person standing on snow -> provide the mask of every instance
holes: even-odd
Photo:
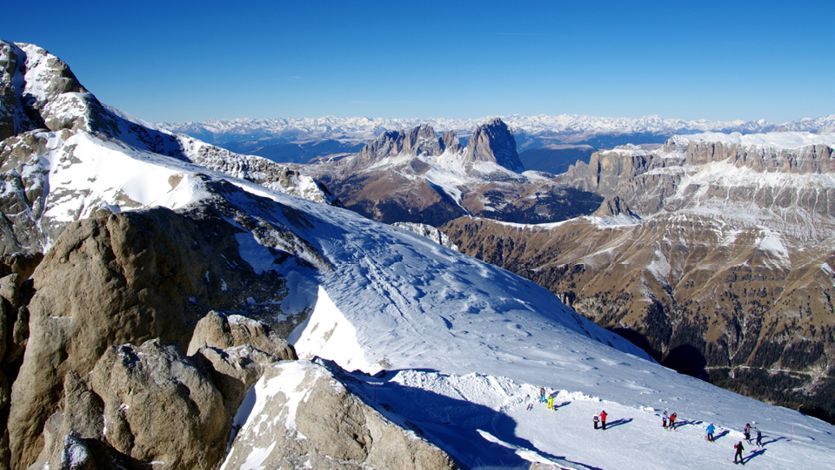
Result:
[[[714,442],[714,436],[715,428],[713,424],[711,422],[707,428],[707,440],[710,442]]]
[[[549,410],[554,410],[554,406],[553,403],[554,399],[553,395],[552,395],[548,397],[547,406]]]
[[[667,428],[668,412],[665,410],[662,416],[662,428],[666,429]]]
[[[599,418],[598,414],[595,414],[593,418],[594,425],[594,429],[597,430],[598,428]]]
[[[736,465],[737,461],[737,457],[741,460],[738,462],[744,464],[744,458],[742,454],[744,448],[741,441],[740,441],[733,447],[737,450],[736,451],[734,458],[734,462]]]
[[[760,447],[764,447],[762,443],[762,435],[761,431],[757,428],[756,429],[756,445]]]
[[[677,416],[675,412],[671,414],[669,418],[669,428],[667,429],[674,430],[675,430],[675,421]]]
[[[746,441],[750,444],[750,433],[751,427],[749,423],[746,423],[745,427],[744,428],[744,437]]]
[[[605,430],[606,428],[606,420],[607,414],[604,409],[600,415],[600,417],[602,425],[602,430]]]
[[[545,387],[541,387],[540,392],[540,402],[543,403],[546,401],[546,391]]]
[[[526,395],[526,401],[528,401],[528,403],[526,409],[527,410],[531,410],[533,407],[533,401],[531,400],[529,395]]]

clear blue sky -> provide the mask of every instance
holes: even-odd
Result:
[[[835,1],[521,1],[439,2],[313,1],[164,1],[110,2],[23,1],[7,8],[0,39],[38,44],[68,63],[83,84],[102,101],[146,120],[177,122],[204,119],[338,116],[471,118],[511,114],[580,114],[610,117],[638,117],[655,114],[664,118],[785,121],[835,114]]]

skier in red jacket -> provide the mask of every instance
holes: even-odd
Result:
[[[602,430],[605,430],[606,428],[606,420],[607,414],[604,409],[604,411],[602,411],[600,415],[602,426]]]

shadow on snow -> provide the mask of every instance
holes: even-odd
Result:
[[[354,392],[388,419],[409,429],[418,430],[423,436],[448,453],[464,468],[475,469],[499,468],[504,469],[528,469],[532,462],[521,457],[517,452],[535,453],[557,465],[564,465],[579,469],[600,470],[596,467],[590,466],[542,451],[526,439],[516,436],[516,421],[503,412],[478,404],[415,387],[410,387],[391,381],[398,371],[387,371],[370,377],[359,372],[351,373],[346,383]]]

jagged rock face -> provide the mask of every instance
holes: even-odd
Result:
[[[443,137],[439,138],[432,127],[424,124],[407,130],[395,131],[387,131],[373,141],[368,143],[358,154],[358,161],[367,163],[387,157],[396,156],[401,154],[418,156],[422,155],[437,156],[447,151],[456,151],[460,145],[453,134],[445,133]]]
[[[513,171],[522,172],[524,168],[517,152],[515,139],[506,124],[500,118],[494,118],[493,120],[476,128],[467,146],[464,159],[465,163],[484,162],[491,162]]]
[[[607,198],[606,198],[600,206],[592,215],[599,217],[616,216],[620,214],[632,215],[633,213],[626,202],[617,196],[612,196]]]
[[[437,226],[466,214],[511,222],[528,223],[547,223],[593,212],[604,198],[597,195],[553,182],[549,175],[534,173],[519,174],[524,170],[516,151],[514,138],[508,127],[498,118],[478,127],[467,147],[462,150],[454,133],[448,132],[438,138],[431,127],[425,125],[405,131],[386,133],[367,145],[359,155],[326,164],[305,167],[303,171],[309,172],[332,188],[344,207],[381,222],[421,223]]]
[[[45,251],[69,222],[95,216],[100,207],[113,211],[140,208],[143,203],[133,200],[123,187],[111,187],[107,195],[96,194],[91,185],[98,175],[87,175],[87,182],[68,180],[65,176],[100,154],[119,152],[129,156],[139,150],[198,164],[208,169],[251,181],[282,192],[328,204],[335,204],[335,198],[323,185],[294,171],[260,157],[238,155],[187,137],[162,132],[116,110],[107,109],[81,85],[65,63],[37,46],[0,41],[0,212],[0,255],[19,252],[40,253]]]
[[[225,349],[203,345],[188,358],[176,345],[153,339],[139,347],[128,344],[109,347],[84,380],[72,369],[65,375],[62,410],[51,415],[44,425],[44,447],[32,469],[63,468],[111,468],[140,469],[152,465],[168,469],[183,468],[216,469],[225,454],[234,416],[243,401],[247,391],[261,376],[265,368],[281,360],[247,344],[236,344],[245,336],[234,335],[226,338],[232,342]],[[271,334],[268,325],[246,318],[245,335],[266,350],[284,351],[287,343]],[[222,338],[225,315],[211,312],[197,324],[202,325],[190,342],[197,344],[208,337]],[[226,322],[226,334],[231,329]]]
[[[331,364],[330,369],[307,361],[298,361],[293,363],[284,363],[268,368],[252,392],[255,399],[248,416],[241,416],[242,426],[235,438],[222,469],[240,468],[244,463],[269,468],[288,466],[292,468],[308,467],[326,469],[392,468],[405,469],[453,469],[458,467],[447,454],[416,434],[389,421],[350,390],[350,381]]]
[[[581,162],[556,179],[574,187],[606,196],[617,195],[641,216],[652,214],[660,211],[677,211],[713,205],[720,211],[728,202],[743,205],[753,204],[753,208],[763,212],[761,217],[788,218],[793,223],[804,228],[810,224],[795,213],[804,213],[822,223],[829,229],[833,228],[831,220],[835,215],[835,189],[826,175],[835,172],[832,157],[832,148],[826,145],[812,145],[790,150],[714,142],[682,142],[671,138],[661,150],[651,152],[632,146],[594,153],[588,165]],[[716,169],[714,178],[700,171],[710,164]],[[731,174],[724,178],[720,172]]]
[[[3,109],[0,119],[0,140],[24,132],[41,128],[57,131],[64,129],[94,131],[114,130],[115,124],[99,101],[82,86],[66,64],[43,49],[30,44],[16,44],[0,41],[0,93],[3,97]]]
[[[264,310],[259,304],[277,305],[286,293],[283,280],[271,271],[259,276],[240,258],[235,234],[237,230],[218,214],[202,213],[197,208],[187,217],[162,208],[146,212],[115,214],[105,218],[87,220],[69,225],[32,276],[36,293],[29,303],[28,342],[21,368],[12,388],[9,427],[13,466],[32,463],[43,445],[40,437],[45,420],[59,405],[64,376],[70,369],[86,375],[109,346],[128,343],[139,344],[154,338],[172,342],[185,350],[192,338],[192,330],[203,313],[213,308],[246,311],[250,314],[276,319],[275,311]],[[295,318],[282,328],[285,333],[303,318]],[[239,218],[240,225],[246,227],[260,222]],[[276,236],[276,228],[264,224],[262,230]]]

